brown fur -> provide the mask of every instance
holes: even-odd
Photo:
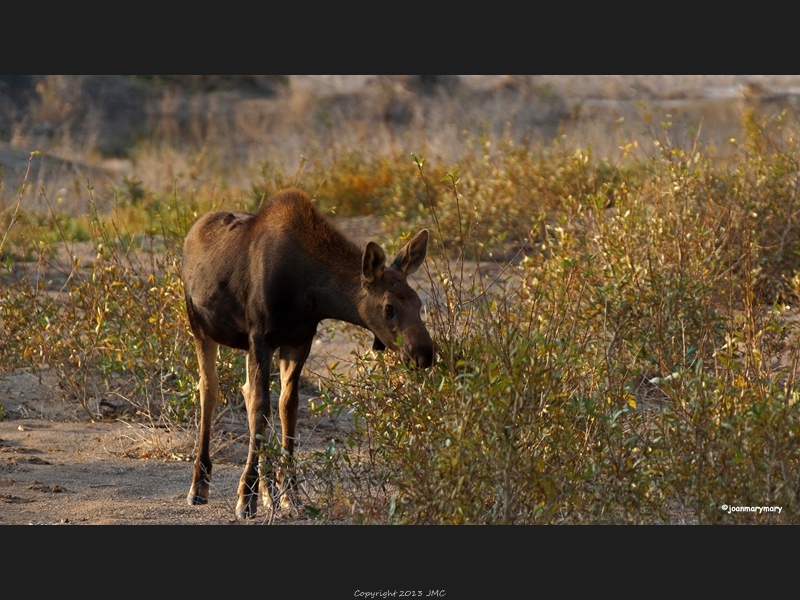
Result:
[[[327,318],[339,319],[370,329],[375,335],[375,348],[389,347],[420,367],[429,367],[433,360],[433,343],[419,315],[421,303],[417,294],[407,284],[406,277],[423,263],[429,234],[423,229],[402,249],[392,264],[386,267],[384,251],[372,241],[362,251],[318,212],[303,191],[287,190],[274,196],[257,214],[217,211],[202,216],[188,233],[184,247],[183,272],[187,310],[196,345],[200,369],[201,428],[200,441],[188,503],[202,504],[208,501],[211,466],[209,446],[212,413],[217,401],[218,385],[215,362],[219,344],[247,350],[247,380],[243,388],[248,414],[251,438],[247,464],[240,482],[236,513],[241,519],[255,515],[257,503],[256,481],[264,502],[270,504],[276,493],[271,476],[257,462],[270,413],[269,376],[274,351],[279,351],[282,390],[278,404],[282,426],[282,445],[288,457],[292,454],[299,399],[297,384],[319,322]],[[292,506],[295,501],[293,479],[290,475],[285,479],[280,504]]]

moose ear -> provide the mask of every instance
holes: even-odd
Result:
[[[383,275],[386,257],[382,248],[374,242],[370,241],[365,247],[362,259],[362,284],[366,286],[372,283]]]
[[[405,245],[392,262],[391,267],[403,271],[407,276],[416,271],[425,259],[429,234],[427,230],[423,229]]]

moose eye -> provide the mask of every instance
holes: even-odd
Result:
[[[388,304],[384,306],[384,315],[386,319],[392,319],[395,315],[395,309],[393,305],[389,304]]]

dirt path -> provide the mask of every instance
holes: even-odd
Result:
[[[185,489],[191,475],[189,462],[140,459],[131,458],[117,448],[124,447],[124,437],[130,433],[130,425],[119,423],[54,422],[41,420],[23,419],[0,422],[0,524],[130,524],[233,523],[233,508],[226,505],[226,498],[234,499],[240,468],[232,463],[220,461],[215,465],[214,480],[215,502],[200,508],[185,505]]]
[[[210,504],[191,508],[185,500],[190,483],[196,431],[191,425],[160,429],[144,423],[115,420],[104,422],[90,420],[79,406],[60,399],[51,375],[44,373],[42,377],[25,372],[0,375],[0,391],[7,416],[0,424],[0,524],[235,524],[234,507],[238,482],[246,456],[247,442],[246,416],[243,410],[228,411],[215,428],[212,444],[214,467]],[[298,431],[300,452],[323,448],[340,429],[348,426],[346,417],[337,422],[309,415],[307,394],[302,398]],[[341,354],[352,341],[342,339],[318,343],[316,351],[317,364],[325,364],[323,357],[332,351]],[[275,522],[303,523],[309,519],[275,515]],[[270,516],[263,510],[252,523],[261,523]]]

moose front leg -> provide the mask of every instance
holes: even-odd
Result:
[[[242,519],[253,517],[257,511],[257,499],[259,490],[264,497],[265,504],[269,503],[271,482],[267,481],[268,475],[263,472],[259,473],[259,461],[264,461],[263,448],[267,425],[271,415],[269,378],[273,349],[267,346],[263,341],[251,336],[250,347],[246,357],[247,371],[247,379],[243,389],[248,418],[250,437],[247,462],[239,484],[236,517]]]
[[[218,350],[218,344],[205,335],[201,330],[195,328],[195,342],[200,370],[200,381],[199,385],[201,412],[201,419],[198,452],[194,465],[191,488],[186,499],[190,505],[207,504],[209,496],[209,488],[212,466],[209,449],[213,412],[218,400],[218,378],[215,364]]]
[[[280,349],[281,392],[279,404],[279,409],[282,428],[282,454],[280,476],[281,508],[288,511],[298,510],[300,505],[297,495],[293,456],[295,445],[296,428],[299,406],[299,382],[303,367],[311,349],[311,342],[305,345],[290,347],[284,347]]]

